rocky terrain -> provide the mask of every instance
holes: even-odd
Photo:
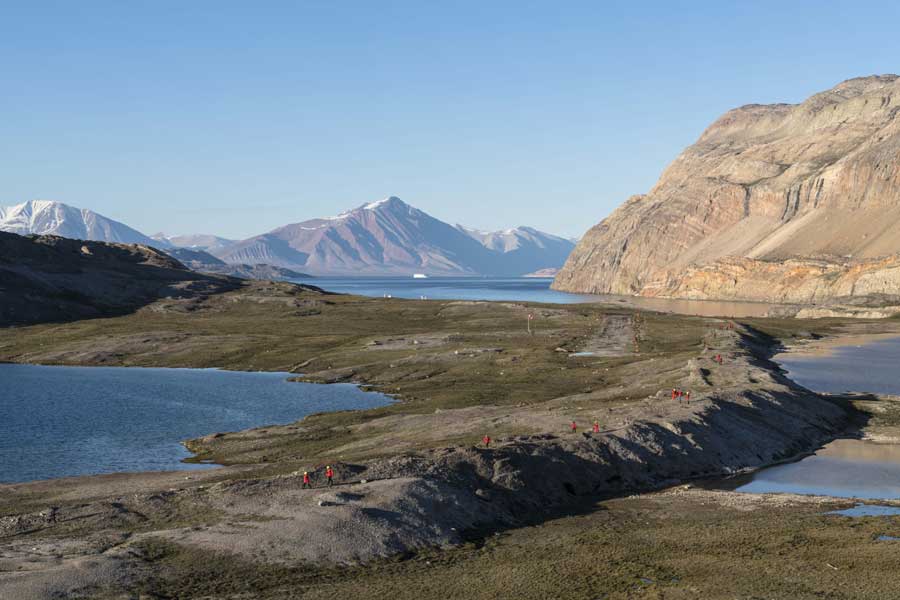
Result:
[[[198,473],[113,475],[0,486],[0,591],[15,597],[116,597],[146,593],[153,597],[291,597],[299,592],[326,595],[331,586],[354,586],[399,557],[421,556],[442,565],[454,552],[504,531],[519,531],[564,514],[597,513],[596,500],[756,467],[807,452],[845,428],[853,411],[846,402],[819,397],[785,379],[767,357],[777,344],[762,328],[787,337],[834,326],[788,320],[733,325],[724,320],[656,314],[605,306],[538,306],[513,303],[385,300],[323,295],[288,284],[256,284],[194,302],[184,299],[158,301],[132,316],[0,331],[0,360],[32,363],[179,366],[290,370],[316,382],[355,381],[398,396],[401,402],[374,410],[315,415],[296,423],[212,434],[186,443],[198,458],[228,465],[222,469]],[[323,466],[334,465],[339,486],[324,489]],[[670,399],[673,386],[693,391],[690,404]],[[312,472],[315,490],[300,490],[300,473]],[[538,315],[532,336],[520,324],[531,311]],[[490,449],[477,444],[486,432],[495,439]],[[587,429],[595,419],[601,423],[600,434]],[[580,425],[577,434],[568,430],[572,419]],[[357,597],[378,597],[373,592],[359,591]]]
[[[188,269],[174,258],[147,246],[73,240],[55,236],[24,236],[0,232],[0,326],[20,325],[46,321],[64,321],[128,313],[162,298],[196,299],[238,288],[241,281],[226,277],[201,274]]]
[[[195,294],[160,292],[144,305],[107,318],[0,328],[0,361],[47,364],[197,367],[289,371],[302,380],[323,383],[352,381],[396,396],[398,402],[373,410],[314,414],[298,422],[208,435],[184,442],[197,458],[226,466],[204,472],[118,474],[0,485],[0,596],[20,598],[197,598],[382,597],[395,591],[403,597],[491,598],[522,590],[521,597],[728,597],[752,595],[764,570],[792,597],[815,598],[829,579],[809,567],[818,561],[853,569],[838,547],[868,558],[848,584],[874,598],[890,587],[895,555],[888,546],[866,547],[864,537],[880,531],[872,524],[859,528],[819,514],[841,500],[760,497],[682,489],[638,499],[633,495],[693,480],[725,476],[795,457],[867,421],[852,399],[818,396],[786,379],[769,357],[783,339],[815,340],[836,330],[841,320],[726,319],[644,312],[621,305],[541,305],[512,302],[438,301],[358,298],[286,283],[241,281],[191,273],[180,262],[151,248],[4,234],[0,256],[16,256],[15,269],[30,268],[30,279],[64,283],[80,268],[79,281],[115,285],[187,277],[232,285]],[[871,410],[893,424],[896,409],[870,397]],[[335,466],[337,487],[324,487],[324,465]],[[691,391],[690,403],[671,399],[672,387]],[[859,322],[855,328],[891,329],[893,322]],[[312,472],[314,489],[301,489],[301,472]],[[486,432],[494,439],[489,449],[478,442]],[[530,333],[523,325],[528,314],[536,315]],[[724,588],[720,580],[726,572],[736,574]]]
[[[900,295],[900,238],[896,235],[900,214],[900,77],[884,75],[849,80],[800,104],[748,105],[728,112],[709,127],[695,144],[685,150],[664,172],[650,193],[634,196],[585,235],[554,282],[556,289],[581,292],[805,303],[882,294]]]

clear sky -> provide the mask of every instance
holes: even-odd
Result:
[[[241,239],[290,222],[330,214],[393,194],[444,220],[490,230],[523,224],[570,236],[580,235],[630,195],[647,191],[667,164],[723,111],[747,103],[796,102],[853,76],[900,71],[900,4],[893,2],[766,1],[664,2],[338,1],[116,0],[0,1],[0,206],[32,199],[52,199],[97,211],[148,233],[215,233]]]

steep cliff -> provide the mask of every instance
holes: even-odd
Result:
[[[800,104],[749,105],[728,112],[709,127],[695,144],[685,150],[664,172],[650,193],[633,197],[585,235],[554,282],[554,288],[568,291],[771,301],[814,302],[842,296],[900,293],[900,79],[895,74],[851,79]]]

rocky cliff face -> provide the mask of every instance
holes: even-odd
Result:
[[[892,74],[849,80],[798,105],[747,105],[724,114],[669,166],[649,194],[634,196],[584,236],[553,284],[557,289],[581,292],[772,301],[813,302],[841,296],[900,293],[900,116],[900,78]]]

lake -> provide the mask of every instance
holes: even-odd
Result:
[[[779,305],[750,302],[731,302],[638,297],[613,295],[572,294],[551,289],[553,278],[513,278],[435,277],[424,279],[415,279],[411,277],[317,277],[292,280],[297,283],[314,285],[333,292],[373,297],[389,296],[394,298],[417,299],[487,301],[509,301],[566,304],[585,303],[601,303],[633,307],[664,312],[692,315],[734,317],[763,317],[783,308]]]
[[[736,491],[752,493],[793,493],[867,499],[900,499],[900,445],[878,443],[855,439],[838,439],[828,444],[814,454],[799,461],[763,469],[745,478],[735,479]],[[837,347],[828,352],[809,354],[794,352],[779,354],[774,358],[787,372],[790,378],[811,390],[829,393],[841,393],[850,391],[883,394],[900,394],[900,338],[891,338],[855,345]]]
[[[900,395],[900,337],[871,341],[861,344],[836,347],[827,352],[810,353],[798,352],[790,352],[777,355],[774,359],[787,371],[790,378],[803,386],[816,391],[830,393],[841,393],[849,391],[883,394]]]
[[[900,499],[900,446],[891,444],[881,444],[855,439],[838,439],[828,444],[813,455],[796,462],[779,465],[758,471],[749,477],[747,481],[736,487],[736,491],[751,493],[788,493],[868,499]]]
[[[379,393],[365,392],[350,384],[320,385],[287,381],[289,373],[243,372],[185,369],[45,366],[0,364],[0,482],[15,482],[69,476],[116,472],[205,468],[181,462],[191,454],[178,442],[218,431],[232,431],[271,424],[289,423],[315,412],[373,408],[388,404],[393,400]]]

